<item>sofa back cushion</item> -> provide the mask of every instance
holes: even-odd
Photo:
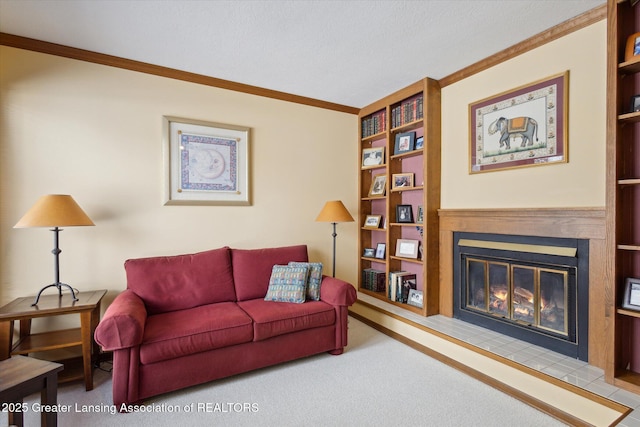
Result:
[[[233,274],[236,290],[236,294],[238,301],[243,301],[258,298],[264,298],[267,292],[272,271],[273,265],[286,265],[291,261],[304,262],[308,262],[307,245],[298,245],[285,247],[258,249],[231,249],[231,256],[233,268]]]
[[[126,260],[125,265],[128,287],[144,301],[149,314],[154,314],[185,309],[218,302],[235,301],[235,294],[229,247],[221,248],[193,254],[134,259]]]

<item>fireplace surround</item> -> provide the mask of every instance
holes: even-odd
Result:
[[[589,285],[589,240],[579,239],[482,233],[454,232],[453,239],[454,317],[552,350],[584,361],[588,361]]]

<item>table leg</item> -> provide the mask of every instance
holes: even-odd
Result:
[[[92,353],[92,367],[97,365],[99,361],[100,348],[93,338],[94,334],[99,322],[101,309],[100,308],[100,303],[99,301],[96,307],[91,314],[91,331]]]
[[[18,411],[14,412],[9,412],[8,417],[8,422],[10,426],[23,427],[24,423],[23,418],[23,412],[21,411]],[[21,399],[20,401],[15,403],[24,403]]]
[[[11,353],[11,349],[13,341],[13,331],[14,327],[13,325],[13,321],[0,321],[0,360],[4,360],[9,358]]]
[[[57,372],[53,372],[46,376],[44,380],[45,382],[44,387],[41,392],[41,401],[42,405],[57,405]],[[41,411],[41,425],[49,427],[57,427],[57,412],[53,411]]]
[[[19,333],[20,335],[20,339],[23,339],[31,334],[31,324],[32,318],[27,318],[29,319],[24,319],[20,320],[20,329]]]
[[[92,356],[92,349],[93,345],[92,334],[92,315],[91,311],[84,311],[80,313],[81,317],[81,329],[82,351],[84,374],[86,390],[87,391],[93,390],[93,379]]]

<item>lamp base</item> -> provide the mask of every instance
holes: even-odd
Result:
[[[73,301],[78,301],[78,297],[77,299],[74,289],[69,285],[64,283],[57,282],[59,283],[54,283],[46,286],[41,289],[38,293],[35,299],[35,300],[31,306],[36,306],[42,293],[42,292],[51,287],[55,287],[58,289],[59,297],[62,298],[62,287],[64,287],[68,288],[71,292]]]

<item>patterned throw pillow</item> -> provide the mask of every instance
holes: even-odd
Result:
[[[293,262],[289,262],[289,266],[308,266],[310,270],[309,273],[309,279],[308,279],[306,295],[307,300],[312,300],[316,301],[320,300],[320,290],[322,278],[323,263],[307,263],[295,262],[291,261]]]
[[[309,266],[294,266],[274,265],[272,269],[268,290],[264,300],[269,301],[299,303],[305,302],[307,281],[308,280]]]

